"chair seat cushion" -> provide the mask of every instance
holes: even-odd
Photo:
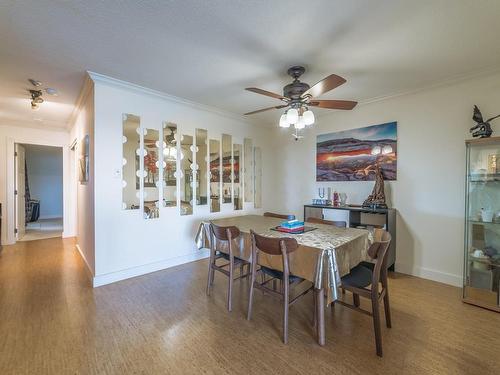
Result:
[[[359,265],[350,270],[349,274],[341,278],[341,281],[343,285],[351,286],[360,288],[364,288],[370,285],[372,281],[372,272],[369,268]]]
[[[274,278],[282,280],[283,278],[283,272],[265,267],[261,265],[261,271],[266,274]],[[303,280],[302,278],[290,274],[289,277],[289,282],[292,283]]]

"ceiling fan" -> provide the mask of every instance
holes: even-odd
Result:
[[[305,126],[312,125],[315,121],[313,112],[308,107],[315,107],[329,109],[351,110],[357,105],[357,101],[339,100],[319,100],[315,98],[345,83],[345,79],[335,74],[331,74],[311,87],[309,84],[300,81],[299,77],[305,72],[305,68],[301,66],[293,66],[286,71],[295,81],[283,87],[283,95],[278,94],[254,87],[249,87],[244,90],[252,92],[281,100],[284,104],[253,111],[243,114],[250,115],[274,109],[278,109],[287,108],[280,118],[279,127],[288,127],[293,124],[296,130],[303,129]]]

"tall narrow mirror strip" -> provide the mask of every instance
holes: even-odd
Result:
[[[196,141],[196,205],[206,205],[208,202],[208,184],[207,175],[208,177],[207,168],[208,161],[207,154],[208,149],[207,140],[207,130],[203,129],[196,129],[195,135]]]
[[[242,144],[234,144],[233,147],[233,192],[234,210],[241,210],[243,207],[243,201],[241,195],[242,191],[241,186],[242,185],[241,180],[241,164]]]
[[[177,204],[177,168],[178,150],[177,143],[178,145],[177,125],[170,122],[165,122],[163,125],[163,162],[163,203],[164,207],[175,207]]]
[[[232,139],[231,135],[222,134],[222,163],[223,173],[222,178],[223,186],[222,184],[223,203],[232,203],[232,179],[233,173],[232,166],[233,168],[232,157]]]
[[[162,146],[160,142],[159,131],[156,129],[145,129],[143,140],[144,149],[143,166],[143,200],[144,218],[149,219],[158,218],[160,205],[159,198],[159,190],[161,186],[159,177],[160,175],[160,169],[163,168],[161,153]]]
[[[193,143],[193,136],[187,135],[183,135],[181,140],[180,161],[180,215],[191,215],[193,212],[193,189],[194,187],[193,178],[195,166],[193,162],[193,152],[194,148]]]
[[[220,141],[211,139],[209,142],[209,152],[210,170],[209,174],[210,178],[210,212],[220,212],[220,201],[221,179],[221,169],[220,146]]]
[[[140,184],[136,183],[136,179],[138,179],[140,171],[140,161],[139,156],[141,152],[140,143],[140,134],[141,130],[140,125],[140,118],[137,116],[129,114],[124,114],[122,124],[122,196],[122,209],[127,210],[139,209],[140,189]]]
[[[254,150],[254,208],[261,208],[262,204],[262,192],[261,194],[262,186],[262,158],[261,151],[260,147],[255,147]]]
[[[244,202],[253,202],[254,197],[253,190],[253,148],[252,139],[246,138],[244,140],[243,160],[244,160],[243,178],[244,188]]]

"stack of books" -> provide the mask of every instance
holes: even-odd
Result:
[[[282,221],[281,225],[276,229],[282,232],[291,233],[300,233],[304,232],[304,223],[303,221],[295,220],[291,220],[283,222]]]

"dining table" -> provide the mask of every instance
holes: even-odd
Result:
[[[368,249],[373,240],[373,232],[365,229],[351,228],[341,228],[328,224],[306,223],[305,233],[295,234],[281,232],[276,229],[285,220],[277,218],[254,215],[242,215],[201,221],[195,238],[198,248],[210,248],[214,246],[216,250],[227,253],[227,246],[217,241],[211,236],[210,223],[220,226],[237,226],[242,234],[237,240],[238,246],[232,247],[235,256],[250,262],[251,258],[251,230],[260,235],[271,237],[288,237],[295,238],[299,246],[295,252],[289,254],[289,263],[290,273],[314,284],[317,339],[319,345],[323,346],[325,342],[325,299],[327,306],[339,298],[339,291],[341,284],[341,278],[349,273],[351,269],[364,261],[370,261]],[[281,256],[269,255],[262,252],[259,255],[259,264],[271,268],[282,271],[282,261]]]

